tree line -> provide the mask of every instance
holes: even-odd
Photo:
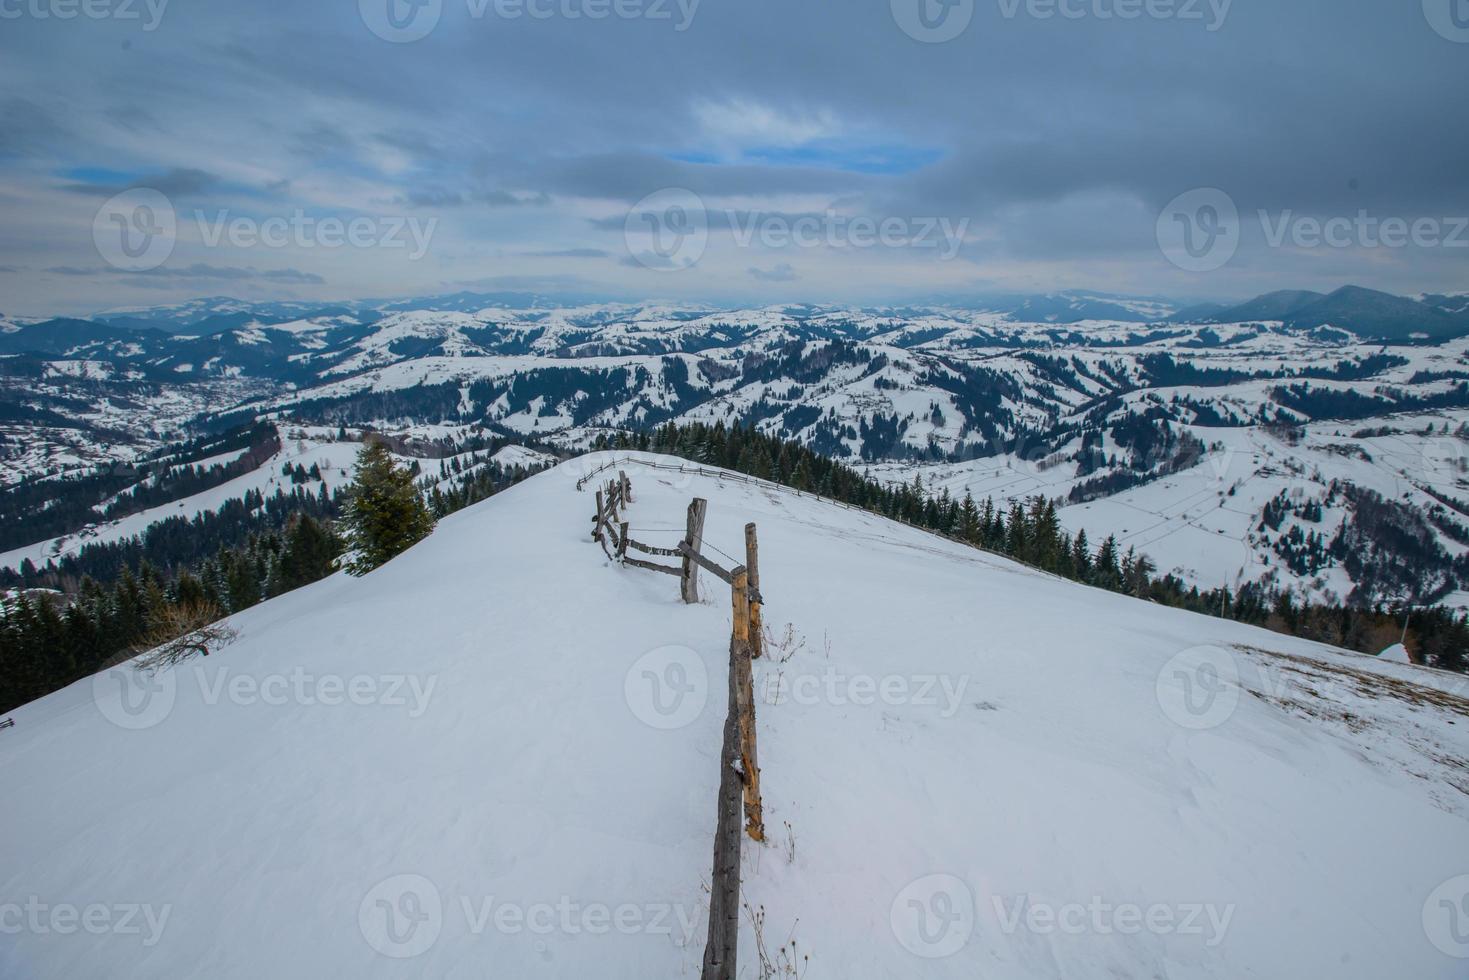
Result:
[[[191,532],[219,542],[214,551],[161,566],[148,556],[160,552],[148,543],[157,526],[138,538],[99,548],[66,566],[29,567],[23,576],[11,573],[13,589],[0,610],[0,713],[17,707],[174,638],[179,631],[199,630],[221,618],[324,578],[340,568],[355,576],[369,573],[429,535],[438,519],[523,480],[532,471],[485,462],[427,493],[415,480],[419,468],[397,463],[384,440],[368,439],[359,453],[351,485],[334,500],[298,489],[267,498],[254,491],[216,511],[167,529],[164,540],[189,539]],[[103,579],[78,570],[78,565],[116,570]],[[266,512],[272,505],[297,508],[275,515]],[[228,528],[240,536],[233,541],[219,540]]]
[[[1095,545],[1083,528],[1073,536],[1060,525],[1054,502],[1041,498],[999,505],[990,497],[979,503],[969,496],[956,500],[945,490],[930,494],[916,478],[912,484],[886,485],[870,479],[850,467],[794,443],[739,424],[719,424],[666,425],[652,431],[599,437],[595,448],[623,448],[665,453],[733,470],[847,503],[1023,562],[1068,579],[1165,605],[1241,622],[1373,655],[1399,640],[1407,621],[1407,645],[1421,662],[1442,669],[1469,673],[1469,618],[1438,605],[1410,610],[1380,603],[1338,604],[1303,601],[1290,590],[1260,583],[1202,590],[1170,573],[1160,575],[1151,559],[1130,547],[1124,549],[1114,534]]]

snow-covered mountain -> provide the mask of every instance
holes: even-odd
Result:
[[[690,497],[708,499],[707,543],[734,552],[748,520],[758,523],[769,654],[756,662],[757,720],[768,845],[745,844],[740,939],[742,975],[792,949],[800,977],[1062,978],[1135,977],[1460,978],[1465,948],[1447,905],[1462,899],[1469,826],[1469,706],[1450,675],[1359,656],[1074,585],[864,513],[735,477],[708,476],[623,462],[636,491],[628,516],[643,537],[678,537]],[[610,455],[567,463],[446,520],[429,539],[362,580],[339,575],[236,615],[237,643],[150,680],[121,667],[21,708],[0,736],[0,976],[696,977],[704,942],[730,621],[725,587],[707,580],[705,602],[685,607],[671,578],[611,564],[586,535],[593,492],[576,484]]]
[[[1458,587],[1469,580],[1469,337],[1385,343],[1363,327],[1321,316],[1322,303],[1360,315],[1429,305],[1348,288],[1330,296],[1297,291],[1261,297],[1218,322],[1188,323],[1161,301],[1076,293],[1013,299],[999,309],[773,307],[732,311],[680,304],[490,305],[470,309],[485,296],[446,296],[438,309],[356,309],[286,320],[212,300],[177,312],[179,316],[249,316],[251,321],[195,336],[76,320],[18,325],[0,338],[0,448],[8,481],[130,460],[190,433],[267,419],[319,426],[356,425],[439,439],[485,433],[584,449],[600,434],[676,422],[749,422],[894,481],[921,478],[932,488],[1009,500],[1041,493],[1057,499],[1066,525],[1152,552],[1160,567],[1206,587],[1264,580],[1321,599],[1469,603]],[[1093,309],[1106,302],[1118,318],[1071,321],[1059,311]],[[1454,316],[1448,298],[1439,297],[1431,317]]]

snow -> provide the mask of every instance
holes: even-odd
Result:
[[[1385,662],[1402,663],[1406,664],[1412,662],[1407,649],[1403,644],[1399,643],[1393,645],[1382,651],[1379,655],[1379,659]]]
[[[257,468],[210,489],[111,521],[93,523],[73,533],[0,553],[0,568],[17,568],[28,558],[39,568],[51,560],[78,553],[87,545],[118,542],[144,533],[152,524],[173,517],[191,519],[203,513],[218,510],[229,500],[243,498],[248,491],[258,491],[268,498],[280,490],[289,494],[295,486],[282,472],[283,466],[318,467],[323,479],[299,485],[305,492],[316,494],[325,485],[329,493],[348,483],[360,444],[335,441],[328,437],[322,441],[312,438],[288,438],[281,451],[271,456]],[[202,468],[243,455],[243,450],[190,464]]]
[[[699,475],[658,457],[601,454],[564,464],[448,519],[415,549],[362,580],[338,576],[236,615],[237,643],[160,679],[160,693],[123,711],[117,673],[80,683],[18,710],[0,740],[0,912],[16,906],[28,923],[0,946],[0,976],[697,977],[703,948],[729,628],[727,591],[705,575],[702,604],[680,605],[673,578],[611,564],[587,536],[593,494],[575,481],[614,458],[634,482],[627,518],[651,544],[676,541],[690,496],[709,499],[706,542],[735,553],[747,520],[759,523],[765,619],[777,641],[754,669],[768,846],[745,845],[744,900],[764,912],[768,951],[794,937],[813,977],[1462,977],[1431,898],[1452,897],[1469,841],[1464,680],[1086,589],[846,507],[739,479]],[[63,933],[25,904],[135,912],[136,934],[112,927]],[[753,929],[741,917],[741,975],[757,976]]]

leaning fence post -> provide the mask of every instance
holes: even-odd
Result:
[[[617,558],[621,559],[625,558],[628,547],[629,537],[629,523],[623,522],[620,526],[621,534],[619,544]]]
[[[604,499],[604,490],[598,489],[596,493],[596,506],[597,512],[594,519],[595,523],[593,533],[594,540],[602,540],[602,528],[604,521],[604,512],[605,508]]]
[[[632,503],[631,483],[625,471],[619,470],[619,477],[624,503]]]
[[[756,524],[748,523],[745,529],[747,559],[746,564],[751,592],[749,610],[750,635],[749,640],[751,657],[758,660],[763,654],[763,633],[762,610],[758,564],[758,544]]]
[[[728,684],[728,708],[724,724],[711,881],[708,933],[700,980],[734,980],[737,968],[739,905],[742,836],[740,824],[741,780],[737,765],[740,759],[738,720],[738,680],[732,655]]]
[[[746,831],[754,841],[763,842],[764,834],[754,708],[753,676],[751,664],[749,578],[747,570],[742,567],[734,570],[732,577],[733,630],[730,668],[737,680],[738,721]]]
[[[695,553],[702,551],[702,536],[708,502],[701,498],[695,498],[688,507],[685,544]],[[697,581],[698,565],[691,555],[685,555],[683,559],[681,582],[681,595],[684,603],[693,604],[698,603]]]

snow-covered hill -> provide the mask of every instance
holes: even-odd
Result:
[[[1460,978],[1467,949],[1449,918],[1469,875],[1469,711],[1456,677],[1362,657],[1073,585],[867,514],[744,480],[625,465],[635,484],[628,518],[644,540],[676,541],[690,496],[709,499],[708,543],[733,552],[747,520],[759,523],[765,618],[777,642],[755,669],[768,846],[745,846],[744,899],[762,918],[767,952],[794,943],[803,977],[1179,977]],[[19,710],[0,736],[0,976],[696,977],[703,946],[729,623],[727,594],[711,582],[700,606],[680,605],[673,579],[611,564],[587,537],[592,498],[575,481],[607,458],[593,456],[553,469],[444,521],[428,540],[365,579],[334,577],[235,616],[239,642],[141,688],[126,669],[75,685]],[[741,921],[742,976],[759,976],[756,929]]]
[[[4,481],[131,460],[190,432],[269,418],[309,425],[354,425],[410,436],[463,439],[485,434],[579,449],[610,432],[674,423],[749,423],[886,478],[1007,500],[1040,493],[1055,498],[1070,531],[1086,530],[1095,543],[1110,533],[1201,588],[1259,582],[1320,602],[1469,604],[1469,337],[1394,346],[1322,323],[1292,326],[1285,313],[1321,297],[1296,291],[1262,297],[1235,310],[1230,322],[1135,322],[1149,315],[1190,319],[1154,301],[1070,294],[1032,298],[1003,309],[772,307],[732,310],[682,305],[478,306],[466,297],[420,309],[258,309],[223,300],[155,312],[159,316],[245,318],[214,332],[180,335],[79,321],[48,321],[0,334],[0,455]],[[1364,517],[1367,492],[1408,511],[1391,534]],[[1363,565],[1346,561],[1353,540],[1372,538],[1383,553]],[[1322,520],[1275,519],[1282,500]],[[1412,582],[1381,572],[1387,566],[1424,568]]]

